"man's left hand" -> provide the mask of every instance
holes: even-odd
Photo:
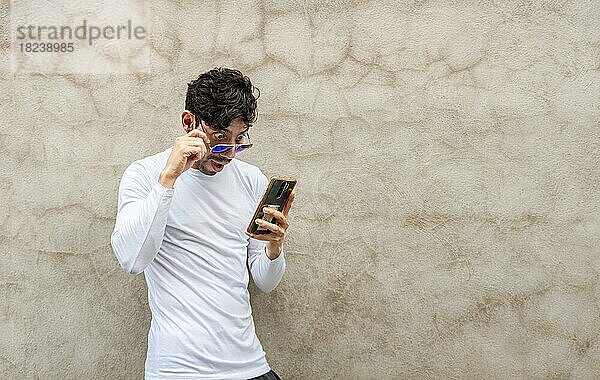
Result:
[[[256,223],[260,226],[271,231],[269,234],[253,234],[246,232],[247,235],[258,240],[266,241],[266,253],[270,260],[274,260],[281,254],[284,241],[289,224],[287,218],[290,209],[295,197],[295,192],[293,189],[284,208],[281,212],[271,208],[266,207],[262,209],[266,217],[274,217],[274,224],[261,219],[256,219]]]

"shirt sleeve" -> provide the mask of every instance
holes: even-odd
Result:
[[[272,260],[266,255],[266,242],[248,237],[249,241],[248,248],[248,261],[251,274],[254,281],[258,288],[267,293],[273,290],[280,282],[284,274],[286,266],[284,249],[276,259]],[[255,197],[255,208],[261,200],[262,195],[268,184],[268,180],[264,174],[260,173],[260,177],[256,188]]]
[[[169,210],[174,190],[165,187],[158,182],[158,174],[155,178],[148,174],[143,165],[136,161],[126,169],[120,182],[118,199],[117,216],[114,230],[111,236],[111,245],[122,268],[130,274],[137,274],[143,271],[155,258],[162,243],[166,226]]]

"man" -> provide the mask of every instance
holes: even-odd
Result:
[[[188,85],[185,109],[181,116],[184,135],[177,138],[173,147],[155,155],[134,162],[125,170],[119,188],[118,211],[111,244],[122,267],[131,274],[144,273],[148,288],[148,299],[152,315],[145,368],[145,379],[280,379],[267,363],[263,349],[255,333],[247,287],[249,279],[247,264],[257,287],[268,293],[278,285],[285,271],[283,244],[288,226],[287,215],[294,197],[294,192],[284,210],[265,209],[266,215],[274,217],[274,223],[258,220],[258,224],[270,230],[267,235],[248,235],[246,228],[268,182],[264,174],[256,167],[235,158],[236,154],[250,147],[249,128],[256,118],[256,100],[250,79],[238,71],[224,68],[216,68],[201,75]]]

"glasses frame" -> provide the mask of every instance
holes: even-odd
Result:
[[[242,152],[252,147],[254,145],[250,141],[250,134],[246,131],[247,138],[249,143],[233,144],[217,144],[212,147],[209,143],[208,145],[210,149],[211,153],[220,154],[226,153],[233,148],[237,154],[238,153]],[[208,136],[208,134],[204,128],[202,121],[200,119],[200,126],[203,132]],[[228,148],[224,150],[219,152],[215,152],[214,149],[219,147],[223,147]],[[237,150],[241,147],[245,148],[241,150]]]

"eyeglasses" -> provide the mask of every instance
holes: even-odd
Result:
[[[252,147],[254,145],[250,143],[244,143],[240,144],[218,144],[210,148],[211,153],[223,153],[228,151],[232,148],[234,148],[236,153],[239,153],[244,151]]]
[[[242,152],[252,147],[254,145],[250,142],[250,138],[246,131],[245,141],[246,139],[248,141],[240,144],[217,144],[211,147],[209,144],[210,152],[218,154],[224,153],[228,151],[233,148],[237,154],[238,153]],[[208,135],[203,126],[201,120],[200,125],[203,132]]]

